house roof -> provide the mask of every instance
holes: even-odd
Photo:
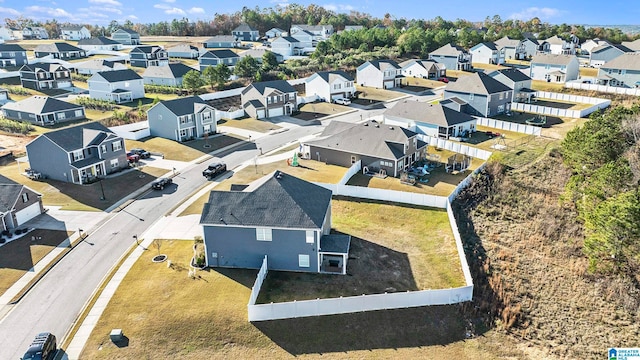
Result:
[[[566,65],[570,63],[573,59],[577,59],[575,55],[553,54],[544,54],[540,53],[533,56],[532,61],[531,59],[531,64],[539,64],[562,65]]]
[[[258,31],[245,23],[244,23],[233,29],[233,32],[251,32]]]
[[[324,25],[315,25],[297,24],[293,24],[292,23],[291,28],[296,27],[306,31],[313,32],[319,32],[323,31],[323,28],[329,30],[331,33],[333,30],[333,25],[328,24]]]
[[[445,91],[452,91],[465,93],[482,94],[486,95],[501,92],[512,90],[512,89],[484,73],[474,73],[470,75],[459,77],[456,82],[450,82],[445,86]]]
[[[636,39],[636,40],[629,42],[622,42],[622,46],[623,45],[626,47],[635,51],[640,51],[640,39]]]
[[[73,151],[92,145],[97,145],[105,139],[114,133],[103,125],[98,122],[90,122],[49,132],[39,135],[49,139],[62,148],[67,151]]]
[[[474,50],[482,46],[484,46],[490,49],[490,50],[497,51],[497,48],[495,43],[491,42],[482,42],[472,47],[471,50]]]
[[[556,35],[553,36],[545,40],[543,40],[549,43],[549,44],[556,45],[561,45],[565,43],[566,41]]]
[[[98,37],[94,37],[86,39],[82,39],[78,41],[78,45],[117,45],[121,44],[104,36],[100,36]]]
[[[204,100],[198,96],[190,96],[169,100],[165,100],[160,102],[160,104],[164,105],[167,109],[177,116],[181,116],[191,114],[198,112],[203,108],[208,106]]]
[[[320,240],[320,247],[319,251],[323,252],[334,253],[339,253],[348,254],[350,245],[351,236],[342,234],[331,234],[327,235],[323,235]]]
[[[518,46],[521,40],[515,39],[513,39],[507,36],[502,37],[502,38],[495,41],[495,45],[499,48],[503,48],[507,47],[510,48],[514,48]]]
[[[524,73],[518,69],[514,68],[509,68],[507,69],[501,69],[495,70],[489,73],[489,76],[492,76],[494,74],[499,73],[505,76],[511,80],[515,82],[518,82],[531,80],[531,78]]]
[[[322,229],[331,201],[332,191],[280,171],[276,171],[259,180],[260,184],[255,188],[251,186],[243,191],[211,191],[208,202],[204,206],[200,221],[203,225],[267,227],[267,228],[275,228]]]
[[[433,65],[437,68],[441,69],[445,69],[445,65],[437,62],[436,61],[420,59],[410,59],[399,64],[401,68],[406,68],[414,63],[419,65],[427,70],[430,70]]]
[[[115,32],[122,31],[127,33],[130,34],[134,35],[138,35],[138,32],[135,31],[130,29],[124,28],[120,28],[113,32]]]
[[[93,60],[88,60],[80,63],[76,63],[75,65],[76,69],[89,69],[102,70],[104,67],[113,68],[116,63],[116,62],[106,60],[102,59],[91,59]]]
[[[319,138],[307,142],[309,145],[351,153],[355,153],[382,159],[399,159],[405,156],[403,149],[405,144],[409,139],[417,134],[410,130],[397,126],[390,126],[373,121],[368,121],[362,124],[352,124],[346,125],[338,121],[332,121],[325,129]]]
[[[198,47],[185,43],[181,43],[183,44],[178,44],[174,46],[167,48],[168,53],[169,52],[186,52],[199,51]]]
[[[280,91],[284,93],[288,93],[297,92],[295,88],[286,81],[284,80],[272,80],[274,81],[258,82],[252,83],[243,90],[242,93],[245,94],[249,91],[250,88],[255,88],[260,94],[264,95],[271,89],[275,89]]]
[[[216,35],[203,41],[203,43],[213,43],[220,42],[218,43],[225,42],[237,42],[237,38],[233,35]]]
[[[68,43],[64,42],[54,42],[56,43],[38,45],[34,50],[36,52],[47,52],[52,53],[61,52],[84,51],[84,50]]]
[[[445,127],[448,127],[475,120],[472,116],[468,114],[459,112],[455,110],[439,104],[434,104],[412,100],[404,100],[399,102],[394,106],[383,113],[386,115],[411,120],[416,122],[427,123]]]
[[[607,43],[599,45],[598,46],[592,49],[591,53],[597,53],[605,50],[610,48],[614,48],[620,50],[620,51],[625,53],[630,52],[634,52],[634,50],[630,49],[627,47],[623,45],[619,44],[605,44]]]
[[[62,65],[57,63],[33,63],[31,64],[26,64],[21,67],[20,71],[23,71],[23,68],[31,71],[35,71],[36,69],[40,69],[44,70],[48,72],[51,72],[59,70],[60,68],[68,71],[68,69]]]
[[[640,53],[625,53],[607,62],[599,67],[602,69],[613,69],[636,70],[640,70]]]
[[[284,41],[286,41],[290,43],[298,43],[299,41],[299,40],[294,38],[290,36],[281,36],[274,40],[273,43]]]
[[[347,81],[354,81],[353,77],[341,70],[335,70],[333,71],[325,71],[317,72],[313,75],[307,79],[307,82],[313,78],[317,77],[321,77],[325,82],[330,83],[337,79],[343,79]]]
[[[262,57],[265,53],[270,52],[272,53],[272,51],[265,49],[261,48],[259,49],[253,48],[241,52],[237,54],[241,57],[246,57],[248,56],[256,58],[262,58]],[[274,53],[275,56],[276,54],[276,58],[281,57],[280,53],[279,55]]]
[[[171,63],[165,66],[150,66],[146,68],[142,76],[144,78],[162,78],[175,79],[183,77],[187,73],[192,70],[197,71],[193,68],[182,63]]]
[[[232,51],[227,49],[221,49],[219,50],[209,50],[204,53],[199,57],[202,58],[218,58],[222,59],[229,58],[234,58],[239,57],[239,55]]]
[[[268,32],[279,32],[281,33],[286,32],[286,31],[276,27],[274,27],[267,31]]]
[[[400,69],[401,67],[394,60],[386,59],[379,59],[381,60],[376,60],[368,61],[357,68],[360,69],[364,69],[366,66],[371,65],[375,67],[380,71],[384,71],[390,68],[396,69]]]
[[[70,110],[83,108],[83,106],[67,102],[50,97],[44,96],[34,96],[15,102],[9,102],[2,106],[2,109],[6,109],[28,113],[41,114],[52,113],[66,110]]]
[[[142,52],[148,54],[155,53],[163,50],[163,48],[159,46],[137,46],[130,51],[132,52]]]
[[[136,72],[130,69],[121,69],[123,70],[104,71],[95,73],[89,80],[90,80],[94,77],[100,77],[110,83],[120,82],[123,81],[138,80],[143,79]]]
[[[439,48],[431,52],[430,55],[435,55],[454,56],[458,56],[460,52],[466,53],[466,51],[461,47],[455,44],[449,44],[446,44]]]
[[[17,44],[10,44],[2,43],[4,44],[0,44],[0,52],[22,52],[27,51],[19,45]]]
[[[24,185],[16,183],[9,179],[3,176],[0,176],[2,178],[0,181],[0,213],[4,214],[9,212],[13,210],[14,205],[21,193]]]
[[[66,25],[68,26],[63,26],[61,27],[61,31],[79,31],[85,26],[79,25]]]

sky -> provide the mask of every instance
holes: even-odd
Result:
[[[241,10],[244,5],[250,8],[284,6],[290,3],[297,3],[301,5],[316,4],[337,12],[347,13],[353,10],[381,18],[387,12],[394,18],[403,18],[432,19],[438,15],[447,20],[463,19],[473,21],[482,21],[487,16],[499,15],[503,20],[510,19],[530,20],[533,16],[553,24],[628,25],[640,24],[640,3],[636,0],[611,0],[605,1],[583,0],[540,0],[536,1],[508,0],[459,0],[455,1],[403,0],[318,0],[314,1],[300,0],[239,0],[234,1],[216,0],[0,0],[0,21],[6,18],[15,18],[21,15],[39,21],[43,21],[54,18],[60,22],[67,22],[106,25],[113,19],[121,23],[128,19],[134,22],[147,23],[165,21],[185,17],[191,20],[211,20],[216,13],[233,13]]]

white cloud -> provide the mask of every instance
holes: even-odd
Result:
[[[114,6],[122,6],[122,3],[118,2],[120,1],[112,0],[88,0],[89,3],[98,4],[104,4]]]
[[[191,14],[204,14],[205,12],[206,11],[202,8],[198,7],[192,7],[192,8],[187,10],[188,13]]]
[[[139,18],[137,16],[133,15],[130,15],[126,17],[133,20],[138,20]]]
[[[106,12],[114,13],[120,15],[122,14],[122,11],[120,9],[108,7],[104,7],[104,8],[99,9]],[[98,10],[94,8],[93,8],[91,9]]]
[[[186,14],[185,11],[179,8],[177,8],[173,7],[173,8],[168,9],[164,11],[166,14],[175,15],[184,15]]]
[[[167,10],[172,8],[171,7],[167,5],[163,4],[156,4],[152,7],[159,9]]]
[[[175,3],[176,0],[163,0],[164,2],[169,3]]]
[[[537,17],[542,19],[558,17],[564,13],[563,11],[555,8],[550,8],[546,7],[542,8],[534,7],[524,9],[519,12],[511,14],[509,17],[510,19],[525,20],[529,20],[532,18]]]
[[[330,11],[338,12],[342,12],[355,10],[355,7],[350,5],[337,4],[326,4],[321,6]]]
[[[56,18],[73,18],[74,16],[70,13],[60,8],[56,8],[36,6],[30,6],[25,8],[26,12],[31,13],[43,13],[51,17]]]
[[[22,14],[18,11],[12,8],[0,7],[0,13],[5,14],[13,15],[14,16],[18,16]]]

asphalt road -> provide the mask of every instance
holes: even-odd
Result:
[[[167,212],[201,186],[206,180],[200,175],[209,162],[205,162],[185,169],[174,180],[175,185],[162,191],[148,192],[111,218],[69,253],[36,284],[19,303],[15,305],[0,322],[0,359],[19,359],[37,333],[46,331],[58,336],[58,343],[70,329],[83,307],[109,271],[134,242],[133,235],[140,235]],[[260,154],[259,147],[264,153],[302,137],[321,131],[321,127],[316,125],[297,127],[284,132],[263,137],[253,143],[249,143],[217,156],[224,160],[230,169]]]

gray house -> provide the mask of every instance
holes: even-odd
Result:
[[[429,53],[429,60],[444,64],[447,70],[459,70],[470,71],[472,68],[472,55],[460,46],[453,44],[445,44],[445,45]]]
[[[226,49],[222,49],[218,50],[211,50],[207,51],[198,58],[200,71],[204,71],[205,68],[209,66],[216,66],[219,64],[224,64],[230,67],[234,66],[240,60],[240,56],[234,52],[230,50]]]
[[[113,32],[111,35],[112,40],[116,41],[124,45],[140,45],[140,36],[137,32],[130,29],[121,28]]]
[[[263,60],[263,56],[267,53],[272,53],[275,55],[277,63],[281,63],[285,60],[281,54],[275,53],[269,50],[265,49],[250,49],[240,52],[238,55],[242,58],[249,56],[249,57],[253,57],[258,63],[262,64]]]
[[[198,71],[193,68],[182,63],[171,63],[166,66],[149,66],[144,72],[142,76],[144,84],[153,85],[164,85],[168,86],[181,87],[183,76],[190,71]]]
[[[144,98],[145,96],[143,79],[134,71],[129,68],[124,70],[118,70],[102,72],[97,72],[88,79],[89,94],[91,98],[112,101],[116,103],[124,103],[131,102],[137,99]]]
[[[151,135],[161,137],[180,142],[215,134],[217,130],[217,122],[220,116],[216,109],[207,104],[204,100],[197,96],[189,96],[160,102],[156,104],[147,111],[147,116]]]
[[[15,66],[21,66],[27,64],[27,59],[26,50],[19,45],[15,44],[0,44],[0,67]]]
[[[501,69],[488,72],[488,75],[497,80],[513,90],[513,102],[525,102],[529,103],[536,93],[537,92],[531,89],[532,79],[523,72],[515,68],[509,68],[505,69]]]
[[[128,163],[124,146],[124,140],[103,125],[98,122],[91,122],[42,134],[26,145],[26,149],[30,167],[34,171],[38,172],[50,179],[81,184],[91,182],[102,176],[120,171],[128,167]]]
[[[195,46],[185,43],[183,43],[167,48],[168,57],[172,58],[176,58],[195,59],[199,57],[199,49]]]
[[[110,61],[102,59],[94,59],[74,64],[75,70],[78,74],[91,75],[97,72],[105,71],[122,70],[127,69],[127,66],[122,63],[118,62]]]
[[[138,67],[163,66],[168,64],[168,54],[162,47],[158,46],[137,46],[130,51],[130,62],[131,66]]]
[[[383,114],[384,120],[384,124],[388,126],[399,126],[415,132],[438,138],[448,139],[451,137],[461,137],[466,134],[473,133],[476,129],[476,119],[470,115],[456,110],[442,104],[434,104],[412,100],[402,100],[391,108],[386,110]]]
[[[502,57],[505,61],[513,59],[518,60],[524,60],[527,56],[527,50],[523,40],[513,39],[508,36],[504,36],[504,37],[495,41],[495,44]]]
[[[34,63],[32,64],[25,64],[20,69],[20,79],[23,87],[38,90],[47,89],[68,88],[72,86],[71,73],[67,68],[59,64],[53,63]]]
[[[266,255],[269,270],[346,274],[351,236],[330,234],[331,224],[331,203],[332,191],[282,172],[277,171],[258,180],[242,191],[212,191],[204,207],[200,222],[203,227],[206,265],[212,267],[249,268],[254,269],[260,268]]]
[[[93,50],[117,51],[122,48],[122,44],[118,42],[103,36],[94,37],[87,39],[83,39],[78,41],[78,47],[86,51]]]
[[[240,43],[234,35],[218,35],[205,40],[203,43],[204,48],[232,48],[239,47]]]
[[[246,113],[255,119],[259,119],[292,114],[297,109],[297,90],[285,80],[275,80],[273,81],[261,82],[253,83],[245,88],[241,94],[241,102]]]
[[[33,96],[20,101],[7,103],[1,107],[3,115],[9,119],[23,121],[28,121],[37,125],[52,125],[56,123],[81,119],[85,119],[85,112],[83,106],[44,96]]]
[[[475,73],[471,75],[461,77],[455,82],[449,82],[445,88],[444,95],[444,99],[457,97],[467,103],[467,109],[470,114],[488,117],[510,111],[512,99],[512,89],[495,79],[484,73]]]
[[[36,192],[28,187],[3,176],[0,176],[0,214],[2,230],[8,230],[17,228],[45,211],[42,202],[42,195]]]
[[[259,32],[255,29],[245,23],[240,25],[232,30],[232,35],[238,39],[244,41],[257,41],[259,37]]]
[[[348,167],[360,160],[362,161],[362,166],[372,171],[384,171],[388,176],[398,177],[402,171],[407,169],[416,161],[422,158],[426,151],[428,144],[417,138],[417,133],[406,128],[395,126],[388,126],[372,120],[359,124],[348,123],[337,121],[333,121],[327,126],[318,139],[311,140],[303,144],[303,151],[306,157],[331,164]]]
[[[605,85],[632,88],[640,88],[640,53],[625,53],[602,65],[598,72],[598,83]]]
[[[40,58],[51,55],[56,59],[60,59],[67,60],[75,59],[87,57],[86,51],[82,49],[65,42],[58,42],[50,44],[42,44],[37,46],[34,50],[35,56],[38,58]]]
[[[589,55],[589,65],[593,67],[599,67],[605,63],[612,60],[617,57],[621,55],[626,53],[630,53],[634,52],[634,51],[622,45],[616,44],[603,44],[605,45],[598,46],[592,49]]]

